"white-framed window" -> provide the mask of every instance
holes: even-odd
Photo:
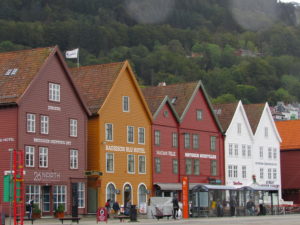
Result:
[[[66,206],[67,199],[67,195],[66,191],[67,189],[65,185],[54,185],[53,196],[53,202],[54,210],[57,209],[59,204],[61,204],[63,205],[65,210],[67,209],[67,204]]]
[[[185,149],[189,149],[190,147],[190,134],[188,133],[184,133],[184,147]]]
[[[36,131],[36,115],[31,113],[27,113],[27,132],[31,133],[35,133]]]
[[[231,178],[233,177],[233,166],[232,165],[228,165],[228,177]]]
[[[114,202],[116,197],[116,189],[113,183],[109,183],[106,188],[106,200],[110,199],[112,199],[110,200]]]
[[[127,143],[134,143],[134,127],[132,126],[127,126]]]
[[[264,130],[264,136],[267,137],[268,137],[268,127],[265,127]]]
[[[40,185],[27,185],[26,188],[26,202],[30,201],[28,200],[33,200],[35,205],[36,203],[41,209],[41,201],[40,203],[41,195],[41,190]],[[46,209],[45,211],[47,211]],[[49,210],[50,212],[50,209]]]
[[[155,145],[159,146],[160,144],[160,131],[159,130],[155,130],[154,133],[154,141]]]
[[[85,183],[81,182],[78,182],[78,208],[85,208]]]
[[[161,173],[161,159],[157,157],[155,157],[155,173]]]
[[[46,147],[39,147],[39,167],[42,168],[47,168],[48,166],[48,148]]]
[[[260,168],[260,179],[264,179],[264,168]]]
[[[193,149],[199,149],[199,135],[198,134],[194,134],[192,135],[193,139]]]
[[[122,104],[123,112],[129,112],[130,108],[129,107],[129,96],[123,96],[122,99]]]
[[[139,155],[138,158],[138,163],[139,173],[141,174],[145,174],[146,172],[146,157],[143,155]]]
[[[147,190],[145,186],[146,185],[141,184],[140,186],[139,184],[138,193],[138,206],[141,207],[139,206],[143,203],[147,203]]]
[[[268,179],[272,179],[272,169],[270,168],[268,168]]]
[[[268,159],[272,159],[272,148],[270,146],[268,149]]]
[[[242,166],[242,178],[246,179],[245,178],[247,177],[247,173],[246,166]]]
[[[77,135],[78,131],[77,133],[78,124],[78,121],[75,119],[70,119],[70,136],[73,137],[77,137],[78,133]]]
[[[105,126],[105,140],[108,141],[113,141],[113,124],[109,123],[106,123]]]
[[[215,160],[211,160],[211,175],[213,176],[217,176],[217,161]]]
[[[176,159],[172,159],[172,164],[173,174],[178,174],[178,160]]]
[[[196,112],[196,119],[198,120],[202,120],[203,118],[203,111],[199,109],[197,109]]]
[[[200,163],[199,159],[194,159],[194,167],[193,165],[194,169],[193,168],[194,175],[199,175],[200,173]]]
[[[35,147],[31,146],[25,146],[25,166],[28,167],[34,167],[34,157]]]
[[[173,132],[172,135],[172,147],[178,147],[178,134],[175,132]]]
[[[247,149],[248,157],[251,158],[252,154],[252,152],[251,145],[247,145]]]
[[[185,161],[186,167],[185,165],[186,171],[186,175],[188,175],[192,174],[192,159],[185,159]]]
[[[106,172],[114,172],[114,153],[106,153]]]
[[[236,154],[234,154],[237,158],[238,156],[238,144],[235,144],[234,147],[234,153]]]
[[[138,144],[145,144],[145,128],[141,127],[139,127],[138,130]]]
[[[134,158],[135,159],[134,155],[130,154],[128,155],[127,156],[127,160],[128,164],[127,162],[128,168],[127,166],[128,170],[127,168],[128,173],[133,173],[135,172],[135,168],[134,164],[135,166],[135,162]]]
[[[49,83],[49,101],[60,102],[60,85],[58,84],[53,83]]]
[[[239,166],[235,165],[233,167],[233,177],[236,178],[238,177],[238,167]]]
[[[277,179],[277,169],[275,168],[273,168],[273,179]]]
[[[246,157],[246,145],[244,143],[242,146],[242,157]]]
[[[260,145],[259,150],[260,159],[263,159],[264,156],[263,151],[263,146],[261,146]]]
[[[241,124],[242,123],[237,123],[237,134],[241,135],[240,134],[242,133]]]
[[[233,156],[233,144],[231,142],[229,145],[229,156]]]
[[[216,136],[211,136],[210,139],[210,150],[214,152],[215,150],[216,152]]]
[[[70,152],[70,169],[78,169],[78,150],[74,149],[71,149]]]
[[[277,159],[277,149],[275,148],[273,148],[273,159]]]
[[[43,134],[49,134],[49,116],[41,115],[40,118],[40,133]]]

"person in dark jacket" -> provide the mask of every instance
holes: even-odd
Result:
[[[230,204],[230,212],[231,216],[235,216],[236,206],[236,204],[237,206],[236,201],[234,197],[231,197]]]
[[[178,214],[179,206],[178,200],[176,195],[175,194],[172,201],[173,207],[173,219],[176,219]]]
[[[116,216],[117,215],[119,214],[120,207],[118,202],[116,200],[113,204],[113,207],[112,207]]]

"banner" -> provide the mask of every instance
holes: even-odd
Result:
[[[78,49],[69,50],[71,51],[66,51],[66,56],[65,54],[66,58],[70,59],[71,58],[78,58],[78,53],[79,49],[77,48]]]

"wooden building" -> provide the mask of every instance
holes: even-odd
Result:
[[[151,123],[152,117],[129,63],[126,61],[124,62],[80,67],[72,69],[72,74],[86,101],[89,108],[92,112],[92,116],[89,118],[88,131],[88,170],[97,172],[90,175],[89,180],[88,200],[89,202],[88,212],[95,212],[98,206],[104,206],[105,202],[109,199],[113,202],[118,201],[120,205],[125,205],[130,200],[132,204],[142,208],[146,205],[152,188],[151,153]]]
[[[74,84],[62,55],[57,47],[48,47],[28,50],[0,53],[0,181],[0,203],[8,214],[9,199],[1,197],[8,192],[4,189],[5,181],[11,173],[10,164],[12,160],[9,149],[24,150],[25,160],[25,172],[24,181],[26,189],[26,200],[32,199],[40,208],[43,215],[51,215],[60,203],[65,207],[66,213],[70,214],[75,207],[79,213],[86,214],[86,187],[87,181],[84,173],[86,169],[86,162],[87,138],[86,134],[87,126],[87,117],[89,111],[83,102]]]

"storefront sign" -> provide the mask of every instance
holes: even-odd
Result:
[[[145,153],[145,149],[143,148],[128,147],[120,146],[116,146],[106,145],[105,148],[105,150],[110,151],[124,152],[137,153]]]
[[[49,110],[54,111],[61,111],[61,107],[53,106],[48,106],[48,110],[51,111]]]
[[[61,177],[60,173],[54,172],[34,172],[34,181],[60,181],[60,177]]]
[[[71,141],[57,140],[52,140],[39,138],[35,138],[32,140],[36,143],[42,143],[51,144],[66,145],[70,145],[72,144]]]
[[[244,184],[238,181],[236,182],[237,181],[233,181],[233,185],[242,185]]]
[[[176,152],[168,151],[157,150],[156,153],[157,155],[168,156],[174,156],[175,157],[176,156]]]
[[[277,163],[273,163],[263,162],[255,162],[256,165],[260,165],[271,166],[277,166]]]
[[[205,158],[212,159],[216,159],[216,155],[205,154],[191,153],[185,153],[185,157],[196,158]]]
[[[15,140],[15,139],[11,137],[6,137],[8,138],[0,138],[0,143],[3,142],[14,142]]]
[[[101,207],[97,209],[96,218],[97,222],[107,222],[107,211],[105,207]]]
[[[183,212],[183,218],[187,219],[188,217],[189,219],[189,200],[188,198],[189,194],[189,190],[188,177],[183,177],[182,180],[182,198],[183,210],[182,208]]]

